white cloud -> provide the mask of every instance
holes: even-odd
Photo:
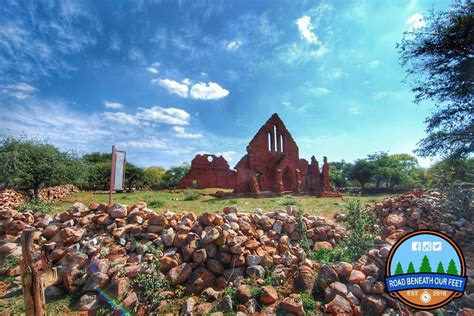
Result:
[[[173,125],[189,125],[190,114],[185,111],[181,109],[175,108],[164,108],[157,106],[149,108],[140,108],[138,114],[137,112],[137,117],[143,120],[149,121],[153,123],[163,123]]]
[[[242,44],[243,43],[239,40],[229,42],[226,46],[226,50],[234,52],[238,50]]]
[[[18,100],[23,100],[32,97],[37,90],[36,88],[26,83],[20,82],[22,83],[10,84],[5,86],[1,86],[0,88],[0,92],[5,95],[9,97],[14,98]]]
[[[150,66],[146,68],[148,72],[155,74],[157,74],[159,71],[158,67],[159,69],[160,63],[158,62],[156,62],[150,65]]]
[[[184,138],[193,139],[202,138],[203,135],[199,133],[194,134],[190,133],[187,133],[184,127],[180,126],[174,126],[173,129],[176,133],[175,136],[179,138]]]
[[[357,115],[361,114],[361,113],[360,109],[356,106],[352,106],[348,108],[347,107],[348,112],[353,115]]]
[[[399,93],[394,91],[388,90],[382,90],[384,91],[379,91],[375,93],[372,94],[371,97],[372,98],[376,100],[377,100],[388,97],[399,97],[400,95]]]
[[[411,0],[407,6],[407,9],[412,10],[415,8],[417,3],[416,4],[416,0],[412,0],[412,2]]]
[[[409,26],[409,30],[413,30],[417,29],[422,28],[426,25],[423,15],[422,15],[419,13],[415,13],[406,20],[406,24]]]
[[[161,140],[159,140],[155,138],[148,138],[150,139],[136,140],[132,140],[124,141],[117,143],[118,146],[127,148],[148,149],[168,149],[169,147],[168,145]]]
[[[301,16],[303,17],[297,19],[295,23],[297,24],[299,31],[301,35],[308,43],[315,44],[320,44],[320,43],[317,36],[313,31],[314,27],[311,22],[311,17],[307,16]]]
[[[204,100],[217,100],[226,97],[230,92],[226,89],[222,88],[219,84],[212,82],[204,83],[206,82],[199,82],[193,85],[191,80],[188,78],[186,78],[180,82],[175,81],[170,79],[151,79],[152,84],[156,84],[166,89],[169,93],[174,94],[182,98],[187,98],[189,97],[193,99]]]
[[[229,93],[229,91],[223,88],[219,84],[212,82],[204,83],[200,82],[193,85],[190,91],[190,96],[195,99],[204,100],[217,100],[226,97]]]
[[[188,85],[186,84],[177,82],[173,80],[167,79],[154,79],[151,81],[153,84],[157,84],[162,87],[166,89],[169,93],[178,95],[179,97],[186,98],[188,97],[189,89]]]
[[[310,92],[315,95],[318,96],[326,95],[330,93],[331,91],[329,89],[322,87],[317,87],[309,89]]]
[[[124,107],[124,105],[120,103],[116,102],[105,101],[104,104],[105,108],[117,110],[119,109],[123,109]]]
[[[122,124],[131,125],[139,125],[139,121],[136,116],[132,115],[122,112],[104,112],[103,115],[105,119]]]
[[[329,71],[328,71],[326,75],[329,80],[335,81],[344,77],[348,75],[340,69],[338,68],[334,68]]]
[[[156,68],[152,67],[147,67],[146,70],[151,73],[156,74],[158,73],[158,70]]]
[[[379,60],[374,60],[368,63],[368,68],[372,70],[373,69],[377,68],[379,66],[380,62]]]

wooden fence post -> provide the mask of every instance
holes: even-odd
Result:
[[[26,315],[42,316],[46,316],[46,307],[43,284],[40,274],[35,270],[33,260],[33,238],[34,228],[26,228],[22,233],[21,239],[22,251],[22,261],[21,266],[23,291]]]

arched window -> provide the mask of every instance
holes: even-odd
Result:
[[[278,140],[277,135],[277,128],[275,124],[274,126],[274,151],[277,152],[278,152],[278,143],[277,138]]]
[[[269,131],[268,133],[268,151],[271,151],[271,144],[272,140],[271,139],[271,135]]]
[[[280,150],[283,154],[284,150],[284,143],[283,136],[284,135],[280,134]]]

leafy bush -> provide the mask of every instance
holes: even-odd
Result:
[[[53,210],[52,204],[46,202],[42,202],[42,201],[36,198],[31,198],[33,199],[30,199],[26,202],[18,206],[18,210],[21,212],[27,211],[29,210],[35,212],[39,212],[47,214],[47,213],[51,213]]]
[[[200,194],[196,192],[191,190],[187,190],[183,199],[185,201],[189,201],[198,200],[200,198]]]
[[[317,311],[317,304],[312,295],[310,295],[306,293],[302,293],[300,296],[303,303],[303,307],[306,314],[309,315],[314,315]]]
[[[286,197],[282,199],[279,199],[275,200],[276,203],[281,205],[284,206],[295,206],[300,204],[292,197]]]
[[[2,274],[6,272],[10,269],[18,265],[19,263],[19,258],[17,257],[9,257],[5,259],[0,267],[0,274]]]
[[[161,303],[164,299],[162,293],[170,289],[170,286],[165,276],[160,271],[160,265],[159,258],[161,257],[163,249],[162,247],[159,248],[154,246],[148,247],[144,246],[144,251],[153,254],[153,260],[148,265],[149,268],[147,273],[141,273],[132,281],[132,285],[137,293],[139,304],[137,304],[135,308],[145,305],[149,308],[155,307]]]
[[[373,246],[373,242],[379,231],[375,217],[370,213],[362,209],[361,201],[352,201],[347,205],[348,213],[347,220],[349,232],[346,237],[332,249],[328,250],[324,249],[310,251],[307,256],[312,260],[327,263],[331,263],[341,261],[347,261],[352,262],[358,259],[363,255]]]
[[[146,202],[148,207],[151,208],[160,208],[164,206],[164,201],[156,199],[145,199],[145,203]]]

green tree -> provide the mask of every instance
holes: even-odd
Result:
[[[139,185],[143,183],[144,177],[144,172],[142,168],[138,167],[131,163],[127,162],[126,161],[125,172],[125,185],[128,189],[128,192],[131,192],[134,187]]]
[[[431,273],[432,271],[432,269],[430,265],[430,262],[427,256],[425,255],[422,260],[422,262],[419,271],[421,273]]]
[[[30,140],[23,137],[16,138],[4,136],[0,141],[0,182],[17,189],[28,190],[33,190],[34,197],[38,198],[40,189],[44,187],[69,183],[76,184],[80,184],[83,178],[84,168],[76,154],[72,153],[62,152],[52,145],[47,143],[35,140]]]
[[[159,187],[166,172],[166,169],[160,166],[153,166],[145,169],[144,170],[144,184],[148,185],[155,189]]]
[[[163,182],[163,187],[170,188],[175,188],[179,187],[181,181],[189,170],[190,168],[189,164],[184,164],[180,166],[178,166],[172,167],[166,171],[165,175],[163,177],[162,184]]]
[[[444,202],[445,207],[452,212],[465,217],[468,221],[472,221],[472,213],[473,211],[472,204],[474,193],[474,158],[449,158],[436,163],[433,167],[428,170],[428,178],[431,186],[442,190],[446,194],[447,198]]]
[[[403,270],[402,266],[400,262],[398,262],[396,266],[395,275],[400,275],[404,273]]]
[[[361,159],[356,161],[354,165],[351,169],[349,173],[349,178],[356,181],[360,184],[361,188],[364,189],[366,184],[371,180],[374,175],[374,169],[372,164],[366,160],[365,159]]]
[[[349,184],[349,173],[353,165],[350,163],[348,163],[343,160],[339,161],[341,162],[331,162],[329,163],[330,167],[330,181],[336,188],[347,187]]]
[[[439,273],[444,274],[445,272],[444,267],[441,261],[440,261],[437,268],[436,273]]]
[[[419,103],[425,100],[433,100],[437,108],[432,116],[426,119],[428,136],[419,143],[418,153],[423,156],[434,156],[438,155],[453,156],[467,156],[474,151],[474,109],[472,105],[474,98],[474,39],[474,19],[473,14],[474,2],[466,1],[456,1],[449,10],[436,12],[432,10],[425,18],[426,26],[406,32],[402,41],[398,45],[401,63],[406,69],[408,77],[412,78],[411,87],[415,95],[415,103]]]
[[[407,270],[407,274],[417,273],[416,272],[414,266],[415,265],[411,262],[410,262],[408,267]]]
[[[459,275],[459,274],[454,261],[455,260],[451,259],[448,265],[448,268],[446,272],[448,274],[455,275]]]

